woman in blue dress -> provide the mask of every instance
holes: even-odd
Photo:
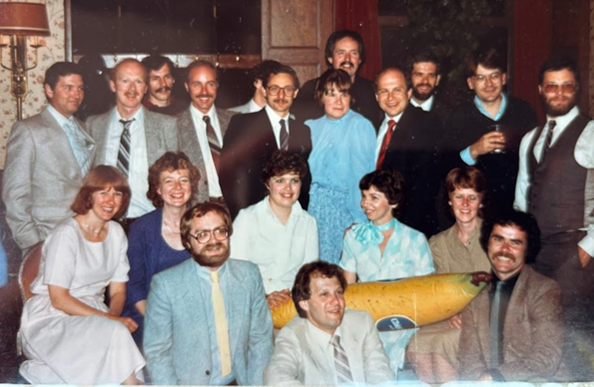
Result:
[[[368,220],[351,228],[346,234],[340,263],[348,283],[364,282],[404,278],[430,274],[434,272],[433,260],[429,245],[424,234],[405,225],[395,218],[398,208],[402,205],[404,193],[404,184],[402,176],[395,170],[380,170],[368,174],[362,178],[359,186],[362,192],[361,206]],[[395,373],[403,365],[405,349],[416,328],[389,332],[379,332],[390,360],[390,364]]]
[[[180,230],[180,219],[185,212],[191,199],[196,197],[199,174],[197,169],[183,152],[167,152],[156,161],[149,169],[149,189],[146,195],[157,209],[139,218],[130,225],[128,255],[130,263],[129,281],[127,285],[127,300],[124,315],[131,317],[138,323],[139,327],[133,336],[141,348],[143,327],[143,319],[145,312],[146,302],[152,277],[156,274],[189,258],[190,254],[181,243]]]
[[[332,263],[336,263],[340,260],[344,231],[354,223],[364,222],[366,218],[359,204],[361,199],[358,183],[362,176],[374,169],[375,131],[371,123],[364,117],[350,109],[351,101],[350,91],[352,78],[343,70],[330,69],[321,76],[316,89],[316,99],[324,107],[325,115],[318,119],[304,122],[311,128],[312,150],[308,160],[312,179],[308,212],[317,220],[319,232],[320,248],[320,259]]]

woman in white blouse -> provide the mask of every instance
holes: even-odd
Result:
[[[318,229],[315,219],[302,208],[298,201],[302,179],[307,173],[307,163],[297,154],[280,150],[273,153],[265,165],[262,174],[262,180],[268,190],[268,196],[259,202],[240,211],[233,224],[234,233],[231,237],[231,257],[239,259],[248,260],[258,265],[262,276],[269,306],[273,307],[291,298],[290,292],[296,273],[303,264],[319,259]]]

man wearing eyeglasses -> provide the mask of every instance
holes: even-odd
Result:
[[[205,202],[195,206],[183,215],[180,228],[182,242],[193,258],[158,274],[153,279],[148,297],[145,321],[144,350],[152,383],[160,385],[262,385],[264,369],[272,354],[272,321],[266,300],[260,272],[252,262],[229,259],[229,237],[232,233],[232,222],[228,212],[220,204]]]
[[[255,113],[236,115],[232,118],[225,136],[221,159],[221,168],[220,179],[223,195],[233,218],[237,215],[240,210],[260,201],[266,196],[266,189],[260,178],[264,165],[274,151],[280,149],[295,152],[307,160],[311,151],[311,138],[310,129],[300,120],[295,118],[289,111],[299,90],[299,80],[294,70],[287,66],[279,66],[271,71],[263,83],[266,101],[265,108]],[[309,199],[310,173],[303,178],[299,202],[306,210]]]
[[[587,348],[590,356],[594,351],[594,342],[591,338],[594,314],[594,264],[591,259],[594,254],[594,123],[581,113],[576,103],[580,84],[578,67],[572,59],[564,57],[553,57],[544,63],[539,74],[539,91],[546,116],[546,123],[537,127],[526,135],[521,141],[519,171],[516,188],[515,205],[517,209],[534,214],[541,229],[541,253],[537,256],[535,269],[556,280],[561,287],[563,304],[571,335],[570,340],[577,338],[580,347]],[[588,370],[593,369],[590,361]]]
[[[194,165],[199,169],[199,176],[197,202],[209,201],[224,204],[222,192],[220,185],[220,155],[223,144],[223,139],[232,116],[237,113],[217,108],[215,102],[219,85],[217,70],[212,63],[202,60],[195,60],[186,69],[187,77],[184,85],[191,98],[190,106],[177,115],[178,124],[180,128],[180,150],[186,153]]]
[[[486,175],[488,185],[487,194],[494,207],[510,208],[513,202],[515,182],[518,169],[518,149],[522,136],[537,124],[537,118],[535,112],[527,102],[507,95],[504,90],[507,80],[504,58],[493,48],[466,56],[465,63],[468,87],[475,92],[474,99],[462,105],[453,112],[444,135],[444,142],[449,153],[447,168],[465,165],[474,165]]]

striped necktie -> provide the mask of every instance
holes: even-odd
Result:
[[[228,376],[231,372],[231,357],[228,333],[227,320],[225,310],[224,297],[219,282],[219,271],[211,271],[210,274],[212,285],[211,289],[212,295],[212,302],[214,314],[214,318],[216,327],[217,342],[219,350],[221,372],[221,376]]]
[[[221,147],[215,132],[211,124],[210,117],[206,115],[202,117],[206,125],[206,131],[213,162],[218,174],[219,170]]]
[[[120,139],[120,143],[117,160],[117,167],[127,178],[129,177],[130,157],[131,141],[130,128],[134,120],[135,119],[128,120],[124,120],[122,119],[118,121],[123,124],[123,131]]]
[[[344,349],[340,343],[340,336],[334,335],[331,342],[334,348],[334,357],[336,374],[339,384],[353,383],[353,378],[350,369],[348,358]]]
[[[281,127],[279,135],[280,141],[280,149],[283,150],[288,150],[289,144],[289,135],[286,127],[286,123],[284,119],[280,119],[280,125]]]
[[[544,160],[552,144],[553,135],[554,129],[556,125],[556,121],[554,120],[550,120],[549,123],[549,128],[546,135],[541,158],[540,162],[542,163]]]

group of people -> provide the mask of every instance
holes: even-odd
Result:
[[[26,358],[20,372],[30,383],[120,384],[272,384],[299,382],[307,384],[380,383],[393,381],[401,368],[409,363],[420,380],[433,383],[455,380],[587,380],[593,376],[585,358],[594,351],[591,329],[594,234],[592,203],[594,126],[578,109],[579,72],[573,60],[552,57],[541,67],[539,89],[548,121],[540,126],[530,105],[503,92],[508,77],[500,54],[491,48],[468,56],[466,64],[468,86],[476,95],[466,106],[450,107],[439,97],[440,67],[437,58],[424,52],[411,58],[406,69],[391,67],[382,70],[373,82],[356,75],[365,58],[362,38],[354,31],[333,32],[326,45],[327,72],[302,86],[293,68],[268,59],[254,68],[252,100],[229,111],[215,107],[218,85],[216,66],[200,59],[186,67],[184,85],[191,101],[186,105],[172,97],[174,66],[168,58],[152,55],[142,60],[124,59],[112,69],[109,84],[115,96],[115,107],[83,122],[73,117],[84,99],[84,80],[76,64],[58,61],[48,69],[43,85],[49,104],[40,114],[16,123],[9,138],[2,191],[12,236],[25,254],[41,247],[42,261],[22,318],[20,338]],[[344,293],[348,284],[425,275],[474,271],[492,272],[494,282],[457,317],[422,328],[378,333],[369,314],[345,309]],[[273,336],[271,310],[292,299],[300,315]]]

